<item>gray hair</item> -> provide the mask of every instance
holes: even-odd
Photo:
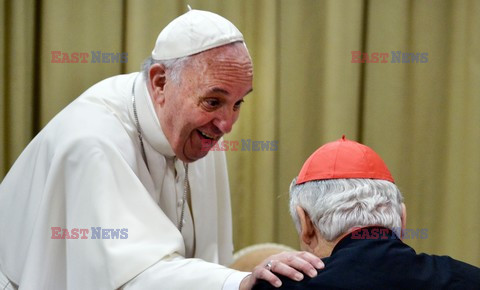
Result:
[[[299,219],[295,208],[299,206],[304,209],[324,239],[332,242],[353,227],[370,226],[374,225],[383,226],[392,230],[399,230],[402,224],[401,220],[403,196],[395,184],[389,181],[373,179],[333,179],[312,181],[297,185],[295,177],[290,186],[290,212],[298,232],[302,231]]]
[[[190,56],[187,56],[169,60],[155,60],[150,56],[143,62],[142,67],[143,74],[145,79],[147,80],[149,79],[148,75],[151,66],[155,64],[160,64],[164,66],[166,70],[167,77],[175,83],[180,85],[181,74],[186,63],[190,60]]]

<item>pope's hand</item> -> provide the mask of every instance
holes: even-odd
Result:
[[[255,267],[251,275],[246,276],[242,281],[239,289],[244,290],[251,289],[259,279],[265,280],[276,287],[281,287],[281,280],[274,274],[279,274],[288,277],[293,280],[299,281],[303,279],[304,273],[312,278],[317,275],[316,269],[320,269],[324,268],[324,263],[319,258],[312,254],[307,252],[283,252],[279,254],[273,255],[266,259],[259,265]]]

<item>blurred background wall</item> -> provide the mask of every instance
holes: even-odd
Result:
[[[346,136],[370,146],[384,158],[404,195],[408,212],[408,228],[428,230],[428,238],[404,240],[418,251],[448,255],[480,266],[480,105],[480,1],[401,0],[329,0],[188,0],[84,0],[80,1],[44,0],[1,0],[0,5],[0,179],[4,176],[23,149],[41,128],[59,111],[91,85],[112,75],[138,71],[141,63],[150,53],[159,32],[171,20],[186,11],[186,5],[219,13],[235,23],[244,34],[254,62],[254,92],[246,98],[239,121],[225,140],[277,141],[277,151],[227,151],[231,185],[236,249],[258,242],[279,242],[298,248],[298,239],[287,210],[289,184],[309,155],[322,144]],[[52,63],[52,51],[90,53],[87,63]],[[91,63],[91,51],[128,54],[127,63]],[[386,63],[352,63],[352,51],[389,54]],[[424,54],[423,62],[394,62],[393,52]]]

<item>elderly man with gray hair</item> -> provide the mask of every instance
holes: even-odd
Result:
[[[406,227],[406,209],[403,198],[383,160],[370,148],[356,142],[348,140],[343,136],[340,140],[326,144],[312,154],[302,168],[298,177],[294,179],[290,187],[290,211],[299,234],[302,249],[315,254],[324,261],[325,267],[316,277],[298,282],[282,277],[283,289],[480,289],[480,269],[447,256],[438,256],[416,253],[412,248],[402,242],[402,233]],[[272,289],[267,283],[260,282],[254,289]]]

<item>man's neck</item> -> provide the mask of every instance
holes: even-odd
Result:
[[[354,232],[362,231],[364,229],[371,228],[376,226],[357,226],[351,228],[345,233],[340,236],[333,241],[327,241],[321,237],[320,236],[318,245],[314,252],[314,254],[320,258],[330,257],[334,249],[339,242],[346,237],[350,235]],[[383,228],[383,226],[377,226],[379,227]]]

